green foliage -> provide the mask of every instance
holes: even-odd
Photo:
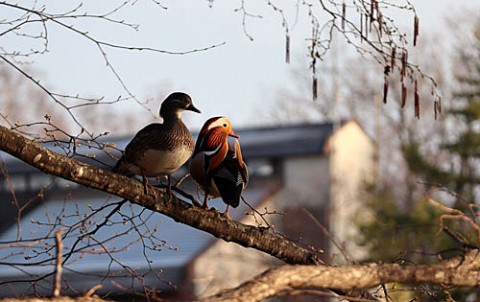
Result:
[[[451,247],[462,248],[452,238],[440,230],[439,223],[442,212],[437,208],[429,204],[427,200],[423,198],[416,203],[413,209],[407,209],[399,207],[397,203],[388,192],[377,190],[373,188],[366,193],[368,197],[367,206],[371,218],[366,221],[357,221],[360,231],[363,235],[359,240],[359,244],[365,247],[370,251],[369,255],[372,261],[382,261],[389,262],[393,261],[421,263],[426,263],[437,260],[433,255],[437,255],[438,250],[449,254],[456,252],[450,249]],[[449,247],[447,251],[444,247]],[[458,253],[461,249],[456,251]]]
[[[368,250],[370,258],[365,260],[372,261],[395,262],[402,264],[426,264],[435,262],[440,258],[448,258],[461,255],[466,247],[458,239],[473,245],[478,245],[478,236],[463,220],[443,220],[443,226],[440,219],[445,212],[430,203],[426,198],[422,198],[416,202],[413,209],[401,208],[388,191],[379,190],[371,185],[366,193],[367,210],[369,219],[357,220],[357,225],[362,235],[356,242]],[[441,287],[428,285],[420,286],[402,286],[398,285],[387,286],[396,290],[390,290],[389,295],[396,301],[452,301],[447,298],[451,296],[455,301],[472,301],[470,297],[480,297],[480,291],[469,289],[446,289]]]
[[[402,153],[408,166],[410,172],[416,175],[421,175],[430,182],[438,184],[447,184],[452,180],[453,176],[450,172],[444,171],[434,163],[432,163],[420,153],[420,144],[415,141],[410,141],[402,144]]]

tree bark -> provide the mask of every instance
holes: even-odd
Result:
[[[261,301],[268,298],[279,296],[304,289],[328,289],[346,292],[355,289],[368,289],[386,283],[426,283],[458,287],[480,287],[480,250],[472,250],[462,257],[455,258],[428,265],[413,265],[403,266],[396,264],[373,264],[341,266],[342,267],[324,266],[287,265],[278,268],[269,270],[233,289],[224,290],[213,296],[198,301],[200,302],[218,302],[222,301],[237,302],[246,302]]]
[[[269,270],[261,274],[233,289],[223,290],[215,295],[198,300],[195,302],[219,302],[223,301],[234,302],[255,302],[278,296],[302,294],[304,289],[309,294],[312,290],[331,289],[339,291],[349,291],[353,289],[368,289],[385,283],[425,283],[441,285],[451,287],[480,287],[480,250],[469,250],[464,256],[438,262],[434,264],[424,265],[412,265],[402,266],[398,264],[376,264],[352,265],[337,267],[332,266],[288,265]],[[80,301],[90,301],[107,302],[107,300],[83,297],[76,299],[63,297],[54,299],[32,299],[28,298],[0,300],[0,301],[33,302],[63,301],[67,302]],[[373,301],[370,299],[357,299],[351,301]]]
[[[215,210],[205,210],[177,198],[173,194],[170,202],[165,190],[154,188],[145,195],[143,186],[140,182],[122,175],[98,168],[58,154],[0,125],[0,149],[36,168],[46,173],[66,179],[82,185],[125,198],[149,209],[166,215],[177,221],[209,233],[218,238],[262,251],[290,264],[314,264],[319,263],[316,253],[306,249],[269,230],[247,225],[228,219]]]

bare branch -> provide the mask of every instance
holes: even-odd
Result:
[[[86,164],[57,154],[0,125],[0,149],[7,152],[44,172],[75,182],[82,185],[119,196],[152,210],[166,215],[177,221],[207,232],[223,240],[234,242],[246,247],[251,247],[269,254],[291,264],[310,264],[319,262],[314,251],[307,250],[287,240],[283,237],[266,230],[233,221],[223,216],[215,210],[205,210],[187,203],[173,196],[171,202],[164,190],[154,189],[149,195],[145,194],[142,184],[130,178],[95,167]]]

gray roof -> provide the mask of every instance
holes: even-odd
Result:
[[[327,140],[331,135],[333,131],[333,127],[332,123],[324,123],[320,124],[305,124],[287,125],[271,127],[253,128],[236,131],[240,136],[240,140],[245,158],[270,157],[274,158],[279,157],[300,156],[314,154],[323,154],[324,150],[324,146]]]
[[[278,126],[235,129],[236,133],[240,135],[240,141],[242,148],[243,155],[246,160],[265,157],[274,158],[294,156],[300,156],[312,154],[323,154],[325,144],[333,132],[333,124],[329,122],[328,123],[283,125]],[[102,162],[108,165],[114,165],[114,159],[107,157],[105,152],[82,144],[82,146],[76,148],[78,154],[96,155],[96,160],[92,160],[83,156],[76,156],[79,160],[96,165]],[[27,173],[37,170],[29,165],[18,165],[19,161],[11,156],[0,151],[0,155],[6,163],[10,174],[21,173]],[[107,138],[103,140],[106,143],[114,143],[117,149],[123,150],[134,135],[125,137]],[[45,146],[61,154],[65,153],[63,149],[52,143],[45,144]],[[121,153],[113,148],[111,154],[118,158]],[[194,131],[193,134],[195,139],[199,131]]]

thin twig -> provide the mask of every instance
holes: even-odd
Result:
[[[355,263],[344,247],[340,245],[337,241],[325,226],[309,211],[305,208],[303,208],[303,210],[314,222],[322,231],[335,246],[342,254],[344,258],[347,262],[352,264]]]
[[[61,288],[61,284],[63,265],[62,266],[63,248],[64,248],[62,240],[62,235],[63,229],[59,229],[56,233],[55,235],[56,249],[56,261],[55,278],[53,295],[54,297],[58,297],[60,296]]]

